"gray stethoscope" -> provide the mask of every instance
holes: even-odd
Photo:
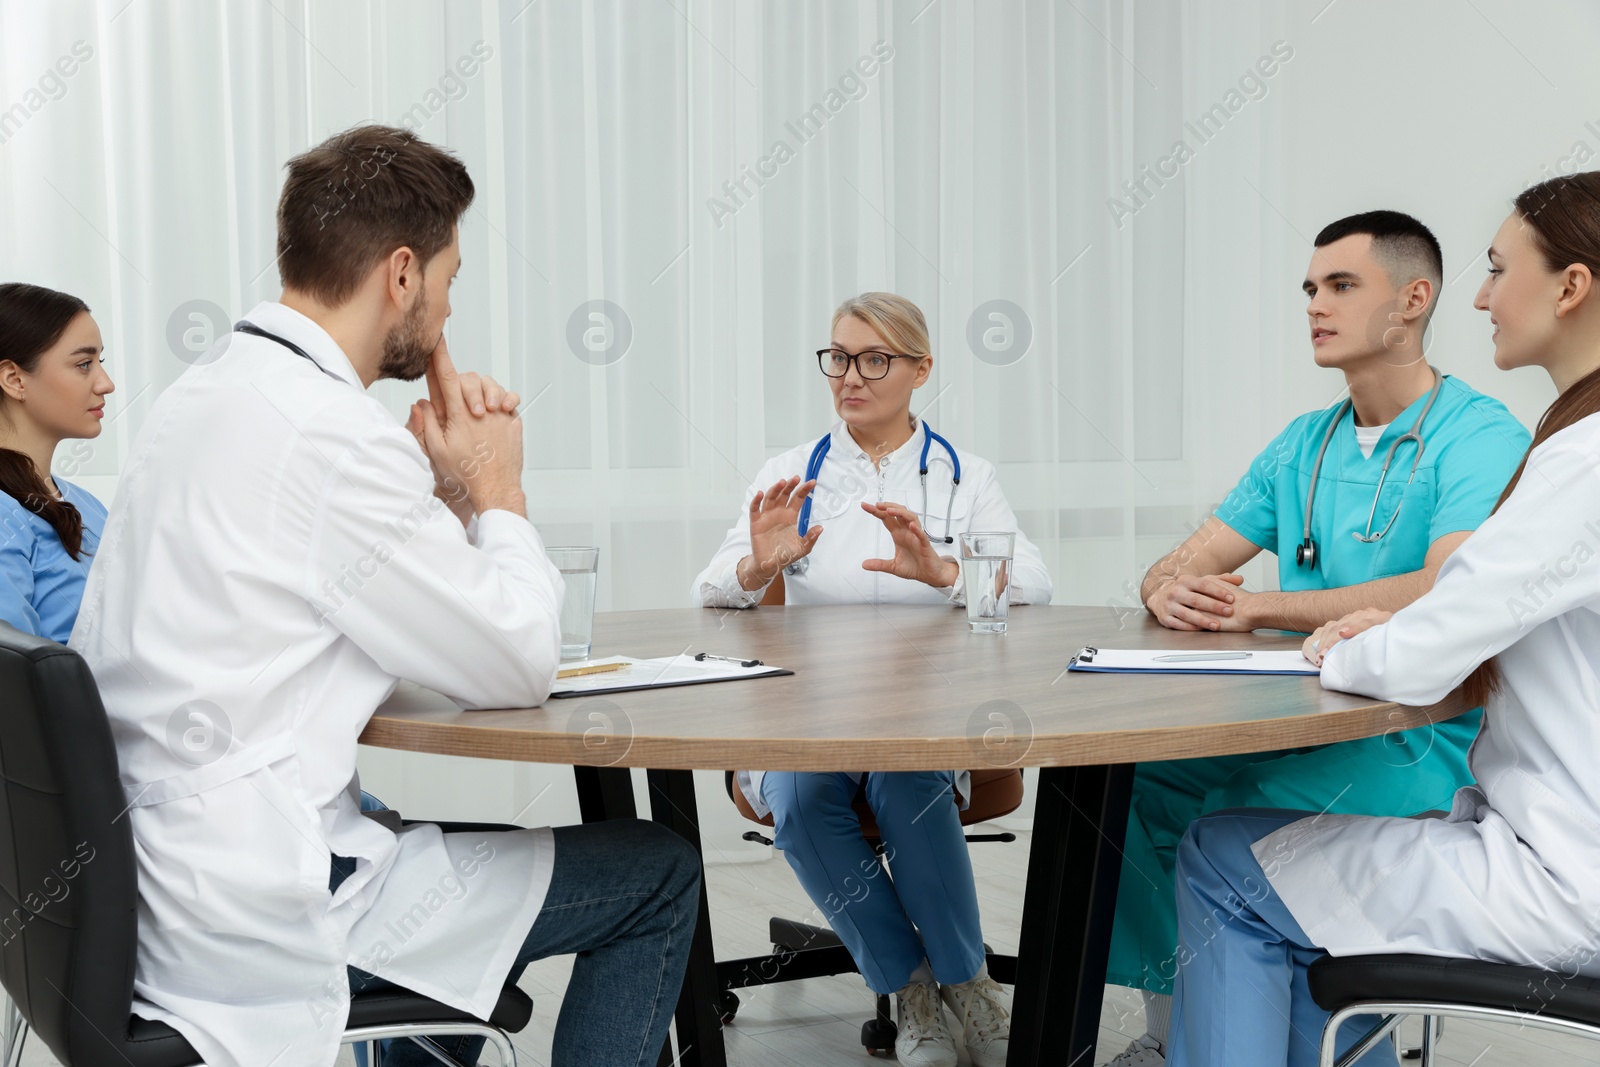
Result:
[[[251,335],[270,341],[305,359],[325,374],[341,382],[345,380],[323,366],[305,350],[296,344],[278,335],[268,331],[247,320],[242,320],[234,325],[233,332]]]
[[[1437,369],[1431,368],[1434,376],[1434,383],[1424,406],[1409,431],[1396,439],[1387,451],[1367,521],[1365,534],[1352,531],[1353,539],[1365,544],[1375,543],[1389,531],[1399,514],[1399,503],[1386,525],[1375,534],[1372,529],[1376,509],[1391,462],[1399,445],[1408,440],[1414,442],[1416,451],[1406,484],[1411,484],[1425,446],[1422,434],[1424,421],[1442,389],[1442,377]],[[1353,404],[1348,397],[1342,404],[1324,435],[1313,468],[1306,501],[1303,540],[1295,552],[1296,564],[1308,567],[1315,567],[1318,550],[1312,535],[1312,509],[1319,473],[1327,447],[1346,410]]]
[[[954,503],[960,481],[960,460],[952,445],[923,421],[924,439],[919,461],[919,477],[922,495],[921,521],[925,531],[927,526],[928,510],[928,487],[929,455],[933,444],[937,442],[947,452],[952,468],[952,484],[945,522],[944,536],[937,540],[948,545],[954,542],[951,532],[951,521],[954,510]],[[831,433],[826,435],[814,446],[807,464],[804,480],[809,482],[817,478],[823,463],[831,447]],[[797,525],[798,535],[803,538],[808,533],[812,499],[809,494],[803,503]],[[785,573],[792,576],[803,574],[809,568],[810,560],[808,555],[784,567]]]

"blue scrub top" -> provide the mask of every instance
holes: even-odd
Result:
[[[67,552],[53,526],[0,491],[0,618],[20,630],[66,644],[77,617],[93,554],[99,545],[107,515],[106,508],[90,493],[58,477],[54,480],[64,499],[79,509],[84,526],[80,559],[74,560]]]
[[[1531,436],[1498,400],[1477,392],[1454,376],[1447,376],[1420,432],[1425,446],[1414,476],[1407,485],[1416,445],[1408,440],[1396,449],[1370,528],[1376,534],[1399,509],[1393,526],[1378,542],[1362,543],[1352,535],[1364,532],[1389,446],[1410,431],[1427,400],[1426,392],[1392,421],[1368,459],[1362,455],[1354,431],[1354,410],[1338,405],[1299,416],[1255,459],[1247,473],[1213,514],[1256,545],[1278,554],[1280,588],[1287,591],[1339,588],[1422,569],[1430,544],[1448,533],[1474,530],[1488,515],[1528,448]],[[1312,532],[1318,552],[1314,568],[1297,565],[1294,551],[1303,539],[1305,503],[1318,450],[1329,424],[1337,416],[1340,420],[1324,456],[1314,502]]]

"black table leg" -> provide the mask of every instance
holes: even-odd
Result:
[[[575,766],[574,771],[582,821],[588,823],[624,818],[636,818],[637,812],[630,770],[626,768]],[[687,1067],[695,1062],[693,1058],[682,1054],[675,1060],[672,1051],[672,1042],[669,1036],[658,1057],[658,1067],[672,1067],[675,1063]],[[679,1041],[680,1048],[686,1047],[681,1035]]]
[[[582,821],[587,823],[619,818],[635,818],[637,814],[630,771],[626,768],[575,766],[574,771]]]
[[[712,939],[703,863],[698,916],[682,991],[675,1017],[680,1066],[726,1067],[727,1059],[717,1004],[720,990]],[[689,841],[703,858],[692,770],[652,770],[647,771],[652,818]]]
[[[1092,1067],[1098,1032],[1134,765],[1041,768],[1024,902],[1008,1067],[1060,1064],[1066,1067]]]

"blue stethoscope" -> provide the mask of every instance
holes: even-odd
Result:
[[[945,522],[944,536],[939,541],[950,545],[954,540],[951,531],[951,519],[954,509],[954,502],[960,482],[960,460],[952,445],[923,421],[924,439],[919,462],[919,477],[922,495],[922,507],[921,516],[923,528],[927,529],[929,453],[935,441],[947,452],[952,468],[952,484]],[[821,438],[813,449],[807,464],[804,480],[808,482],[817,478],[831,446],[831,433]],[[804,537],[808,531],[813,497],[808,495],[803,503],[797,525],[799,536]],[[809,557],[804,557],[785,568],[786,573],[793,575],[802,574],[809,567]]]
[[[1442,377],[1437,369],[1433,369],[1434,383],[1424,406],[1408,432],[1398,437],[1387,451],[1369,512],[1365,534],[1352,531],[1352,537],[1358,542],[1369,544],[1379,541],[1393,525],[1399,514],[1399,504],[1385,526],[1375,534],[1372,530],[1376,509],[1391,462],[1399,445],[1409,439],[1417,447],[1406,484],[1413,480],[1425,446],[1422,434],[1424,421],[1442,389]],[[1296,565],[1311,567],[1316,565],[1318,550],[1312,535],[1312,509],[1320,468],[1330,441],[1346,410],[1352,406],[1352,400],[1347,398],[1340,407],[1324,435],[1313,467],[1306,503],[1302,543],[1295,548]]]

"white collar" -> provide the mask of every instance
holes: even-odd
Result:
[[[274,334],[294,343],[306,351],[320,368],[364,391],[365,387],[346,354],[323,327],[302,313],[277,302],[264,301],[251,310],[245,319],[264,331]]]
[[[838,420],[830,432],[831,440],[829,452],[841,456],[850,456],[871,465],[873,459],[853,438],[843,420]],[[879,462],[880,466],[896,466],[902,461],[913,462],[913,456],[919,455],[924,440],[923,422],[917,416],[912,415],[912,434],[905,443],[883,457]]]

